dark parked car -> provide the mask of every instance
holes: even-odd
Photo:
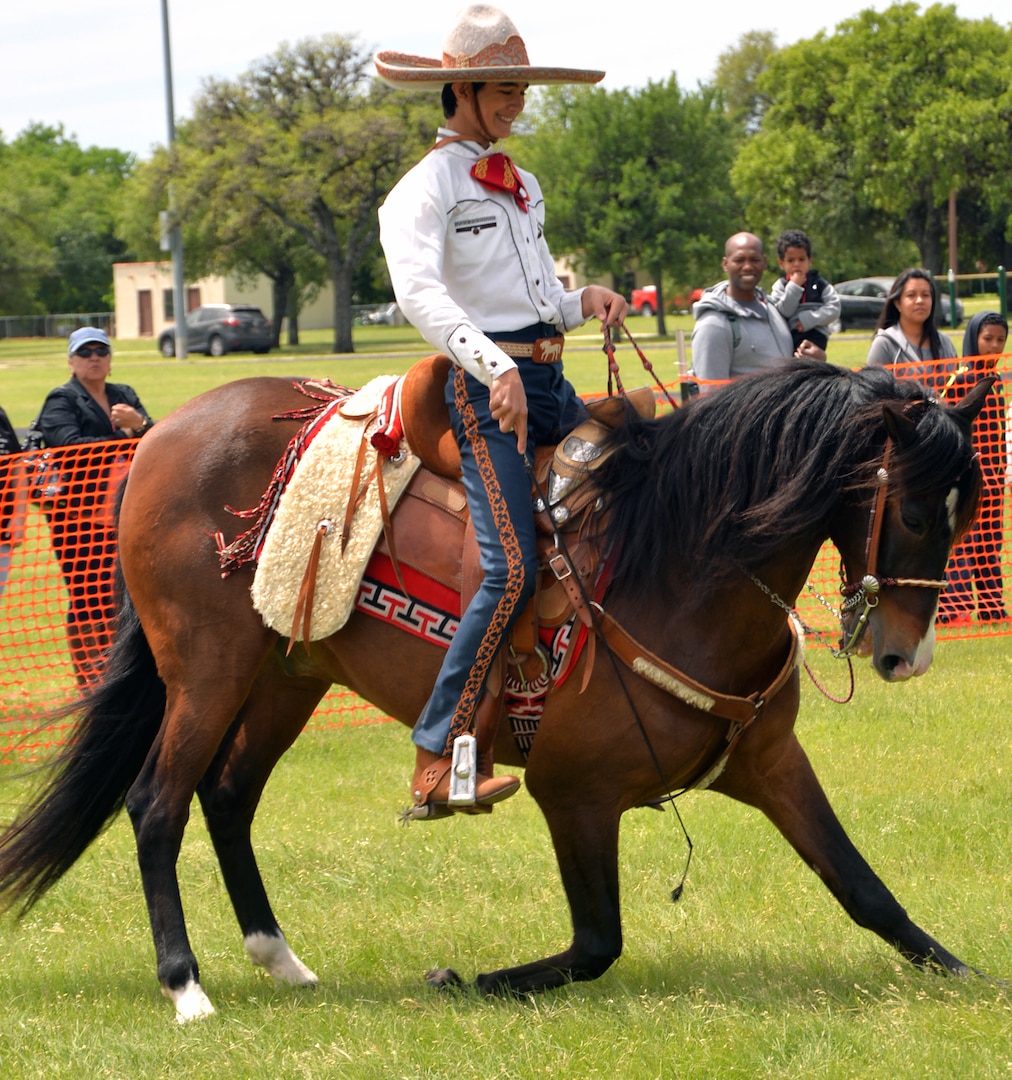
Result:
[[[874,328],[896,277],[869,277],[846,281],[833,285],[841,300],[841,312],[837,325],[831,328],[835,331],[855,327]],[[940,326],[950,326],[950,303],[946,283],[935,281],[939,295],[939,303],[936,309],[936,323]],[[963,321],[963,304],[957,299],[956,305],[957,325]]]
[[[252,305],[230,304],[206,304],[188,313],[186,317],[187,347],[189,352],[201,352],[213,356],[221,356],[231,351],[248,350],[261,354],[269,351],[273,343],[271,325],[260,309]],[[158,347],[163,356],[170,357],[175,355],[175,327],[164,330],[158,340]]]

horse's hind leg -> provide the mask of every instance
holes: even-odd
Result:
[[[251,960],[281,982],[313,986],[318,980],[289,947],[273,913],[251,843],[251,825],[265,785],[279,759],[295,740],[330,685],[328,681],[291,676],[284,671],[284,662],[276,651],[266,661],[230,735],[197,790],[221,870]]]
[[[155,944],[159,980],[164,994],[174,1002],[178,1021],[183,1022],[215,1012],[200,984],[198,966],[187,935],[176,870],[176,865],[194,793],[214,759],[250,689],[254,674],[270,643],[270,634],[261,627],[239,644],[238,629],[233,637],[235,665],[224,665],[212,646],[192,652],[190,679],[166,678],[167,704],[162,727],[147,760],[127,794],[126,805],[134,830],[141,876]]]
[[[876,933],[917,966],[935,966],[957,975],[967,975],[968,967],[916,925],[852,843],[832,809],[804,751],[793,735],[774,765],[759,775],[750,770],[745,742],[714,788],[762,810],[812,869],[818,875],[857,924]]]

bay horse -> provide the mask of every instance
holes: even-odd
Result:
[[[524,994],[601,976],[622,953],[617,834],[624,811],[660,801],[704,775],[712,789],[762,810],[857,923],[877,934],[915,964],[965,976],[968,967],[914,923],[853,845],[835,815],[794,732],[801,691],[791,610],[826,539],[840,552],[845,596],[842,632],[887,681],[922,673],[931,662],[938,597],[948,554],[973,519],[981,482],[970,431],[991,384],[984,379],[957,405],[944,409],[915,383],[898,381],[884,369],[845,370],[824,363],[794,362],[777,371],[741,379],[653,420],[632,416],[610,436],[612,452],[598,470],[608,582],[597,610],[650,660],[637,671],[616,662],[603,638],[584,693],[579,689],[588,649],[569,680],[549,697],[526,761],[504,724],[494,753],[499,763],[524,767],[528,789],[547,820],[572,918],[573,942],[556,955],[477,976],[474,985],[488,995]],[[251,844],[251,825],[265,782],[332,684],[343,684],[408,726],[419,715],[440,664],[440,648],[358,611],[330,638],[293,646],[263,623],[251,603],[249,574],[221,575],[214,537],[238,532],[228,508],[256,507],[296,427],[277,418],[306,402],[286,378],[254,378],[231,383],[196,397],[156,425],[140,444],[122,493],[118,524],[122,592],[116,635],[101,683],[76,704],[77,732],[57,756],[42,788],[0,837],[0,893],[24,912],[55,883],[124,804],[133,825],[161,986],[181,1022],[211,1013],[185,926],[175,867],[193,795],[197,793],[249,957],[281,981],[311,985],[317,978],[291,951],[272,911]],[[703,704],[705,698],[745,704],[749,721],[729,723]],[[460,982],[451,969],[429,973],[436,987]]]

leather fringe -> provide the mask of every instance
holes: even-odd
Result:
[[[308,647],[310,640],[311,622],[315,596],[317,576],[323,540],[333,527],[333,523],[328,519],[322,519],[317,526],[312,547],[297,599],[286,656],[289,655],[299,634],[299,625],[302,621],[302,640]]]

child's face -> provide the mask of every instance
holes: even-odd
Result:
[[[783,257],[778,259],[778,264],[787,276],[800,272],[807,275],[811,265],[811,258],[803,247],[790,246],[785,249]]]
[[[1000,324],[985,324],[979,332],[977,339],[977,354],[983,356],[1003,353],[1007,337],[1007,332]]]

